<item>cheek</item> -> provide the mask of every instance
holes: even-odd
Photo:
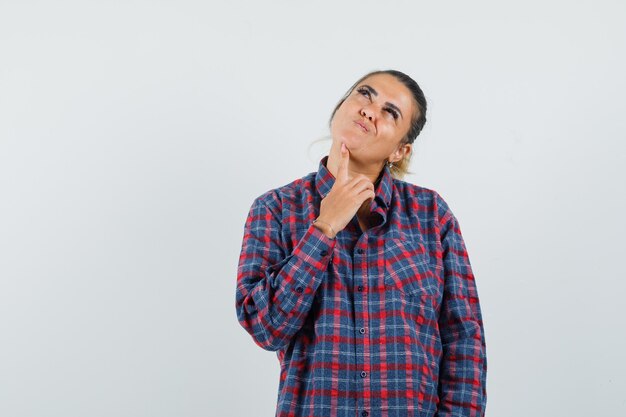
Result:
[[[404,138],[407,134],[409,130],[410,126],[410,124],[406,123],[402,123],[395,125],[393,128],[394,132],[393,134],[397,140],[398,141]]]
[[[345,124],[345,120],[342,116],[338,111],[331,122],[330,127],[330,132],[331,136],[336,137],[344,137],[349,131]]]
[[[336,131],[340,125],[341,123],[341,118],[337,111],[330,124],[330,128],[331,132]]]
[[[346,108],[343,104],[335,113],[335,114],[331,122],[331,128],[336,128],[343,127],[349,119],[346,112]]]
[[[379,133],[385,137],[385,141],[391,144],[395,144],[400,141],[403,136],[402,133],[403,131],[393,124],[392,122],[387,121],[379,127]]]

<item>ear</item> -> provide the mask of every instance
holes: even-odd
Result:
[[[394,163],[401,160],[405,158],[405,156],[409,155],[412,149],[412,144],[408,143],[406,143],[401,145],[390,155],[388,159],[390,162],[394,162]]]

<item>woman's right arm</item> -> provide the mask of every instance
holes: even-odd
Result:
[[[244,229],[244,233],[237,273],[236,306],[238,321],[251,336],[257,345],[269,351],[276,351],[287,345],[295,333],[301,328],[314,300],[314,296],[327,268],[336,240],[330,238],[311,223],[302,238],[289,254],[282,245],[281,228],[280,203],[275,196],[267,198],[257,198],[250,208]]]

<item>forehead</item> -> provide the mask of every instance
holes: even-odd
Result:
[[[374,74],[361,81],[357,86],[368,85],[372,87],[378,94],[376,98],[383,101],[387,101],[394,104],[400,108],[404,115],[412,114],[415,107],[413,97],[411,91],[400,81],[392,75],[382,73],[384,74]]]

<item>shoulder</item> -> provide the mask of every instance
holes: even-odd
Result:
[[[405,206],[415,208],[419,212],[436,219],[438,224],[444,224],[455,217],[446,200],[437,190],[398,179],[393,179],[394,186],[399,198],[405,201]]]
[[[252,205],[255,207],[263,206],[277,214],[281,212],[283,205],[287,202],[299,201],[305,196],[315,191],[315,183],[314,183],[316,172],[311,172],[303,176],[290,182],[264,192],[255,198]]]

